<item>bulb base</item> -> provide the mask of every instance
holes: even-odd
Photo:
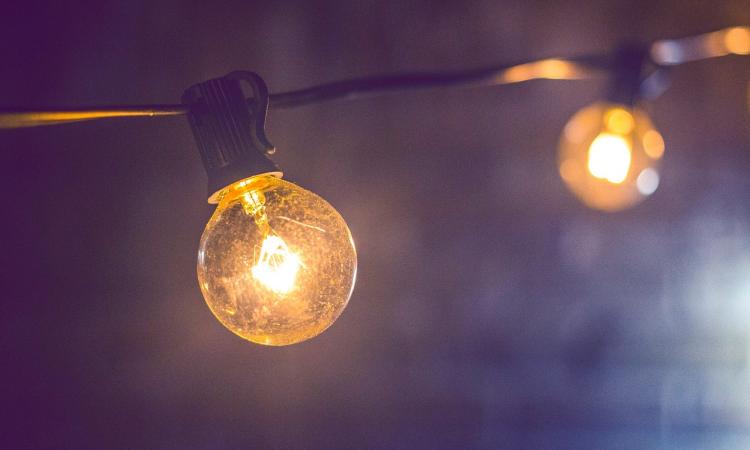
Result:
[[[208,176],[208,192],[209,202],[216,198],[218,192],[237,181],[256,175],[267,173],[281,176],[281,171],[269,157],[276,150],[265,135],[265,121],[268,105],[268,90],[263,80],[253,72],[240,71],[231,73],[225,76],[193,85],[184,92],[182,99],[183,103],[189,106],[188,119]]]
[[[614,65],[607,98],[610,103],[625,105],[631,107],[635,105],[643,94],[643,83],[645,78],[647,65],[650,63],[648,48],[642,45],[636,44],[626,44],[617,49],[614,56]]]

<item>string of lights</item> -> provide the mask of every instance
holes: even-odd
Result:
[[[614,55],[590,55],[570,58],[550,58],[520,63],[500,65],[467,71],[442,73],[428,72],[364,78],[336,82],[294,91],[271,94],[269,100],[269,108],[290,108],[333,99],[352,99],[397,91],[414,89],[504,85],[540,79],[563,80],[581,80],[599,77],[615,68]],[[645,46],[649,51],[652,63],[659,67],[675,66],[695,61],[729,55],[750,55],[750,27],[740,26],[678,39],[660,40]],[[0,128],[17,128],[120,117],[159,117],[188,114],[188,108],[181,104],[153,105],[33,109],[0,109]]]
[[[575,80],[592,78],[603,73],[607,68],[610,58],[598,56],[565,59],[551,58],[517,64],[504,65],[451,73],[415,73],[363,78],[336,82],[294,91],[269,95],[269,107],[273,109],[291,108],[336,99],[353,99],[412,89],[488,86],[517,83],[537,79]],[[65,108],[0,110],[0,128],[20,128],[119,117],[149,117],[183,115],[189,113],[186,105],[169,105],[118,106],[87,108]]]
[[[721,56],[750,54],[750,27],[733,27],[709,33],[639,45],[624,45],[607,54],[543,59],[458,72],[401,74],[348,80],[270,95],[263,79],[253,72],[236,72],[192,86],[185,91],[181,104],[109,107],[0,110],[0,128],[20,128],[119,117],[187,116],[207,173],[209,202],[218,205],[202,234],[198,255],[198,281],[206,302],[219,321],[236,334],[248,340],[265,345],[288,345],[314,337],[333,323],[347,305],[355,283],[357,258],[352,236],[342,216],[322,198],[281,178],[283,173],[269,157],[276,150],[264,134],[267,109],[290,108],[337,99],[352,99],[412,89],[493,86],[543,79],[582,80],[605,76],[611,85],[604,99],[582,109],[571,118],[561,134],[558,152],[558,165],[561,177],[572,192],[591,208],[612,212],[634,206],[657,190],[659,183],[659,166],[665,151],[665,142],[640,104],[645,99],[654,99],[667,88],[665,68]]]

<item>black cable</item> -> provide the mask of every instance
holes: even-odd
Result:
[[[294,91],[271,94],[269,100],[269,108],[289,108],[336,99],[352,99],[398,91],[418,89],[483,86],[517,83],[537,79],[588,79],[601,72],[611,72],[617,69],[614,55],[594,55],[560,59],[548,59],[453,72],[429,72],[361,78],[330,83]],[[651,62],[658,67],[673,66],[688,62],[734,54],[739,55],[750,55],[750,27],[740,26],[684,38],[656,41],[645,47],[649,49]],[[184,115],[189,111],[185,105],[119,106],[36,109],[0,109],[0,128],[20,128],[117,117],[146,117]]]
[[[300,90],[271,94],[269,100],[269,108],[288,108],[337,99],[349,100],[397,91],[436,88],[491,86],[544,78],[551,79],[575,79],[588,78],[596,72],[609,69],[611,65],[611,57],[596,55],[561,59],[552,58],[529,62],[510,64],[456,72],[427,72],[368,77],[329,83]],[[513,69],[518,71],[516,78],[511,77]]]

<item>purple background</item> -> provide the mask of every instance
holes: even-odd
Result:
[[[750,120],[748,109],[749,58],[732,57],[675,68],[670,90],[647,108],[667,145],[660,189],[640,207],[614,215],[587,210],[565,188],[557,173],[555,155],[558,136],[570,115],[603,93],[600,81],[539,81],[508,87],[407,93],[270,112],[268,133],[288,177],[330,201],[346,217],[359,251],[359,277],[350,305],[333,327],[315,340],[282,349],[248,344],[222,328],[204,304],[195,277],[197,242],[212,209],[205,201],[205,176],[185,118],[115,120],[0,132],[0,182],[5,214],[0,231],[0,415],[0,448],[747,448],[750,444]],[[125,2],[5,2],[0,13],[0,106],[100,105],[177,102],[188,85],[241,68],[262,74],[273,93],[345,78],[397,71],[458,69],[514,60],[605,51],[624,41],[682,36],[750,22],[748,1],[499,2],[235,2],[134,0]]]

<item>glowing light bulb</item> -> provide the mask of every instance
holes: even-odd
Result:
[[[269,345],[288,345],[314,337],[330,326],[339,316],[347,304],[352,291],[356,275],[356,253],[348,227],[335,209],[317,195],[271,175],[260,175],[237,182],[221,191],[210,200],[219,203],[201,238],[198,261],[198,280],[205,299],[213,313],[223,325],[236,334],[253,342]]]
[[[254,277],[269,289],[279,294],[286,294],[290,292],[294,286],[295,279],[300,266],[300,261],[298,256],[289,250],[284,240],[277,236],[269,234],[264,240],[261,246],[260,254],[257,258],[257,263],[252,267],[251,271]]]
[[[639,109],[617,104],[595,103],[576,113],[567,124],[561,137],[558,152],[559,171],[568,188],[589,207],[606,211],[618,211],[635,205],[657,190],[659,180],[658,166],[664,152],[664,142],[660,134],[654,128],[646,113]]]
[[[621,136],[608,133],[600,133],[591,144],[588,151],[588,169],[592,176],[600,179],[604,179],[612,183],[618,184],[623,182],[627,176],[628,171],[630,167],[632,150],[629,142]]]

